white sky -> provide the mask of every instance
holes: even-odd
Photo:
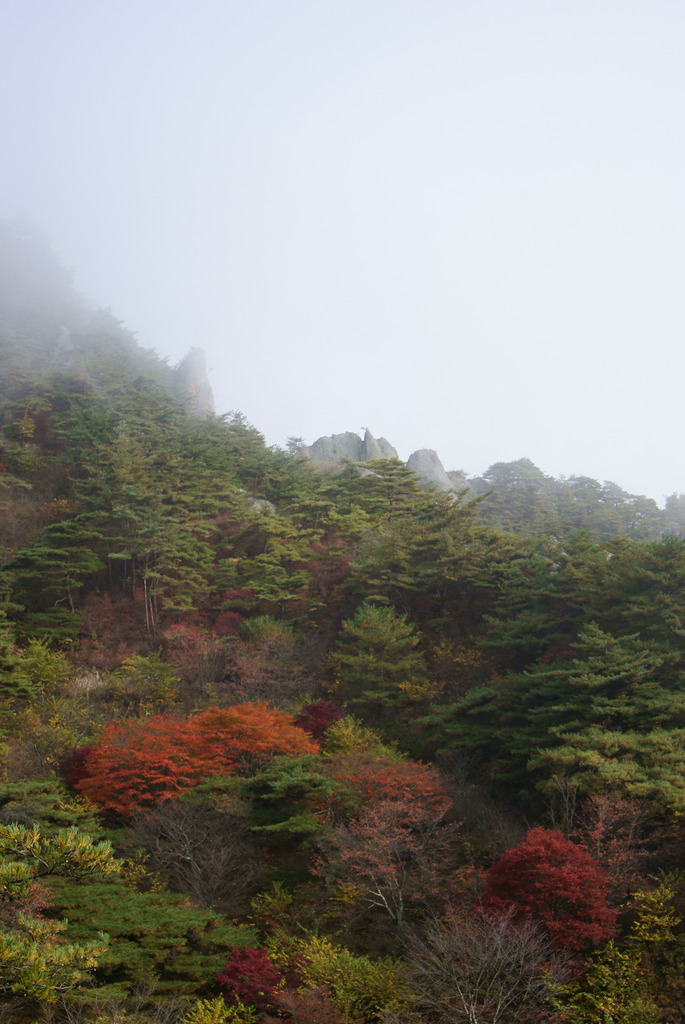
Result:
[[[122,319],[144,345],[177,362],[193,344],[205,349],[219,413],[239,408],[272,444],[365,427],[390,439],[404,459],[417,447],[436,448],[446,468],[478,474],[494,462],[529,457],[548,474],[585,474],[658,499],[685,488],[683,438],[685,215],[685,6],[681,0],[121,0],[4,0],[0,5],[0,217],[26,213],[46,229],[84,294]]]

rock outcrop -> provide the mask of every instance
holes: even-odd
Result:
[[[373,437],[367,427],[363,441],[363,458],[359,461],[371,461],[377,459],[383,458],[381,448],[379,442]]]
[[[430,449],[420,449],[411,454],[406,464],[422,481],[444,491],[452,490],[454,485],[444,468],[436,452]]]
[[[383,437],[376,439],[366,427],[363,443],[363,458],[359,461],[370,461],[380,458],[385,458],[398,459],[398,454],[396,449]]]
[[[384,458],[399,459],[397,451],[385,438],[375,438],[366,427],[363,439],[356,433],[348,432],[321,437],[310,446],[301,449],[303,455],[307,456],[315,464],[322,468],[331,468],[341,466],[348,461],[362,463]],[[428,449],[420,449],[412,454],[406,464],[423,483],[437,488],[442,491],[459,491],[468,486],[468,481],[462,472],[446,472],[436,451]],[[369,471],[360,469],[362,473]]]
[[[366,427],[363,439],[357,433],[347,432],[321,437],[310,446],[301,450],[314,464],[323,468],[331,468],[343,465],[347,461],[363,463],[383,458],[399,459],[397,451],[384,437],[376,439]],[[421,449],[412,454],[406,464],[422,481],[443,491],[460,490],[468,484],[460,472],[447,474],[435,450]]]
[[[303,453],[307,455],[313,463],[323,466],[343,465],[346,461],[361,462],[366,462],[381,458],[398,458],[398,454],[395,448],[384,438],[375,439],[367,428],[363,439],[358,435],[350,431],[319,438],[310,447],[302,449]]]
[[[343,463],[348,460],[355,461],[362,461],[364,446],[362,439],[356,434],[350,431],[318,438],[309,448],[303,450],[309,457],[313,463],[323,465],[335,465]]]
[[[207,374],[205,356],[204,352],[198,348],[192,348],[188,354],[175,369],[176,382],[179,396],[191,413],[203,418],[214,414],[215,410],[214,398]]]

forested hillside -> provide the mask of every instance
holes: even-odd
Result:
[[[173,369],[137,341],[110,313],[90,310],[38,230],[14,221],[0,225],[0,675],[3,769],[0,787],[0,1019],[14,1022],[383,1024],[636,1023],[685,1021],[685,829],[685,516],[685,499],[674,494],[662,511],[652,501],[585,478],[553,482],[527,460],[496,465],[460,496],[423,489],[411,471],[393,459],[319,472],[297,450],[272,448],[239,413],[199,418],[188,409]]]

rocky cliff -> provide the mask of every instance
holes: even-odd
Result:
[[[303,448],[302,452],[310,458],[312,462],[324,468],[331,468],[343,465],[346,461],[359,462],[368,462],[381,458],[399,459],[397,451],[385,438],[376,439],[366,427],[363,439],[357,433],[347,432],[321,437],[308,448]],[[468,485],[466,479],[459,473],[447,473],[435,451],[427,449],[421,449],[412,454],[406,464],[422,481],[443,491],[459,490]]]
[[[346,461],[365,462],[380,458],[398,458],[398,454],[395,448],[384,438],[375,439],[367,427],[363,440],[359,435],[349,431],[320,438],[309,447],[301,449],[315,464],[330,467],[344,464]]]
[[[179,396],[189,410],[194,414],[201,417],[213,415],[215,411],[214,398],[207,374],[205,355],[200,348],[192,348],[188,354],[175,369],[176,386]]]
[[[454,490],[454,484],[450,477],[445,470],[441,461],[435,451],[430,449],[420,449],[411,454],[406,464],[417,476],[425,482],[431,484],[444,491]]]

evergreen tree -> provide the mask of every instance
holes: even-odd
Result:
[[[447,739],[445,745],[474,749],[494,765],[499,778],[521,786],[531,777],[543,781],[553,776],[568,778],[585,792],[607,785],[646,795],[659,793],[667,803],[683,802],[676,776],[683,759],[682,732],[685,725],[685,693],[682,688],[668,689],[660,683],[666,658],[658,650],[633,636],[615,638],[590,625],[572,647],[577,657],[538,664],[524,673],[513,673],[471,691],[452,707],[434,713],[428,721],[440,726]]]
[[[410,698],[414,690],[420,690],[425,683],[425,665],[423,655],[417,648],[420,639],[404,616],[398,616],[392,608],[365,603],[359,606],[353,618],[344,622],[335,657],[339,675],[336,691],[341,698],[350,702],[352,706],[385,711]]]
[[[66,878],[73,880],[91,880],[116,873],[121,865],[113,859],[109,843],[94,843],[75,828],[61,830],[51,837],[44,837],[37,828],[29,829],[20,824],[0,825],[0,992],[18,994],[31,999],[54,1003],[62,992],[70,990],[87,980],[107,947],[107,936],[93,927],[83,941],[72,941],[64,935],[67,922],[45,920],[36,909],[42,899],[36,884],[40,880]]]
[[[34,691],[26,674],[22,669],[22,662],[15,645],[15,633],[12,624],[7,620],[6,613],[0,609],[0,700],[4,701],[30,697]]]

